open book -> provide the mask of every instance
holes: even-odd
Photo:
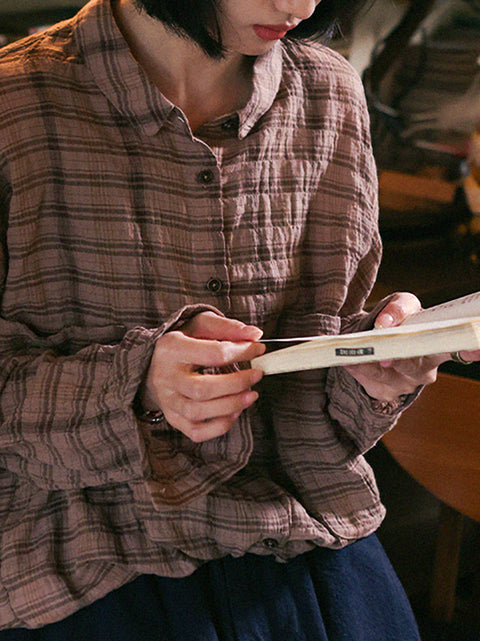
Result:
[[[330,335],[284,339],[271,339],[264,342],[285,342],[297,344],[265,354],[252,360],[251,365],[256,368],[261,369],[267,374],[273,374],[343,365],[415,357],[463,350],[468,351],[480,349],[480,291],[419,312],[409,317],[401,326],[339,335]]]

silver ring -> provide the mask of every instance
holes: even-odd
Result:
[[[457,363],[464,365],[469,365],[473,363],[475,361],[470,361],[463,358],[458,350],[450,354],[452,360]]]

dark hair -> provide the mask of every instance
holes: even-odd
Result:
[[[218,20],[219,6],[219,0],[134,0],[137,7],[149,15],[162,21],[166,27],[171,29],[181,36],[192,39],[210,56],[214,58],[220,57],[224,54]],[[285,37],[291,40],[328,40],[333,34],[338,26],[346,19],[351,20],[352,16],[363,6],[366,0],[321,0],[311,17],[303,21]]]

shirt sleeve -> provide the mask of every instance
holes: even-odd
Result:
[[[154,426],[138,420],[134,410],[137,390],[148,368],[156,341],[165,333],[188,321],[194,315],[207,310],[222,313],[210,305],[195,304],[184,306],[157,328],[115,326],[85,327],[68,326],[53,334],[44,335],[26,324],[0,316],[0,467],[44,489],[53,490],[103,486],[112,483],[128,483],[138,504],[159,509],[165,506],[182,505],[204,495],[245,466],[253,447],[252,431],[248,420],[243,414],[227,434],[204,443],[194,443],[172,427],[162,415]],[[8,266],[8,250],[5,244],[8,209],[8,189],[3,195],[0,184],[0,225],[5,226],[0,236],[0,285],[3,292]]]
[[[373,447],[384,434],[394,426],[401,413],[411,405],[421,391],[420,387],[411,394],[403,395],[398,401],[388,405],[380,404],[370,397],[356,380],[343,368],[332,368],[329,372],[327,379],[326,391],[329,399],[328,410],[330,417],[340,425],[342,429],[355,444],[360,454],[364,453]]]
[[[364,453],[373,447],[380,438],[395,425],[401,413],[411,405],[421,391],[422,386],[418,387],[413,393],[402,395],[398,400],[391,403],[380,403],[368,395],[361,385],[352,377],[346,369],[339,367],[330,369],[327,377],[326,388],[329,399],[329,415],[339,423],[350,438],[354,441],[360,452]],[[392,296],[388,296],[377,304],[371,312],[359,315],[355,320],[351,319],[348,325],[348,331],[362,331],[372,329],[375,319],[381,310],[388,302]]]
[[[309,282],[319,284],[310,291],[310,308],[326,310],[327,314],[317,322],[322,331],[316,333],[345,333],[371,329],[376,315],[388,299],[381,302],[372,313],[365,312],[365,304],[375,282],[382,251],[378,222],[378,186],[376,165],[371,145],[368,113],[362,87],[354,75],[342,89],[351,97],[340,121],[335,151],[323,177],[323,184],[335,189],[336,198],[325,201],[323,194],[325,187],[320,191],[311,214],[305,263],[309,269]],[[328,370],[325,385],[327,400],[325,411],[362,454],[370,448],[393,426],[401,411],[413,401],[417,393],[408,396],[394,407],[380,408],[353,377],[342,367]],[[328,265],[322,258],[329,251]],[[316,325],[306,317],[312,329]]]
[[[116,328],[91,329],[91,344],[65,356],[58,347],[65,339],[65,335],[42,338],[22,324],[0,319],[0,466],[28,478],[39,487],[50,489],[62,489],[101,485],[113,482],[122,482],[147,478],[149,473],[144,442],[132,406],[139,385],[148,367],[156,340],[177,323],[183,322],[201,309],[188,307],[181,310],[156,329],[137,327],[125,332],[113,345],[101,342],[107,335],[110,339]],[[74,342],[75,328],[68,328],[69,342]]]

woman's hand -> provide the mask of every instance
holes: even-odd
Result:
[[[451,359],[450,353],[430,356],[348,366],[346,368],[350,373],[363,387],[369,396],[380,401],[393,401],[401,395],[413,393],[419,386],[431,383],[436,380],[438,367],[441,363]],[[409,316],[419,311],[421,307],[419,300],[411,293],[397,293],[381,311],[377,317],[375,323],[375,328],[384,328],[398,326]],[[474,352],[462,352],[461,356],[468,360],[480,360],[480,351]]]
[[[226,366],[239,362],[248,361],[264,352],[264,345],[255,342],[261,338],[262,332],[259,328],[245,325],[239,321],[222,317],[212,312],[202,312],[189,321],[181,330],[167,333],[157,341],[145,382],[139,391],[142,404],[146,410],[161,410],[169,424],[183,433],[194,442],[202,442],[222,435],[229,430],[242,412],[256,401],[258,393],[250,389],[262,378],[263,373],[259,370],[249,369],[217,374],[202,373],[203,369]]]

